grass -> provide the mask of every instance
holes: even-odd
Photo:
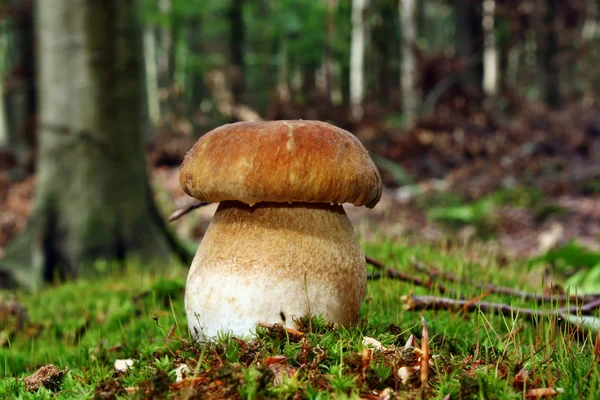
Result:
[[[555,399],[600,399],[600,369],[594,351],[594,338],[548,317],[532,323],[517,316],[507,317],[493,314],[438,311],[417,312],[404,310],[401,296],[408,293],[427,294],[427,290],[401,282],[383,279],[370,282],[359,325],[351,328],[337,328],[317,317],[300,321],[301,328],[308,333],[302,337],[293,336],[279,328],[259,328],[255,339],[242,339],[226,336],[211,344],[193,344],[187,331],[183,302],[186,268],[173,266],[167,274],[146,273],[138,263],[132,261],[125,270],[106,273],[102,279],[84,280],[58,285],[30,295],[19,293],[15,299],[26,307],[29,317],[23,329],[17,329],[17,317],[0,313],[0,398],[39,399],[62,398],[237,398],[250,399],[273,398],[379,398],[392,390],[397,398],[468,399],[523,399],[530,388],[561,388]],[[366,253],[405,272],[412,272],[409,261],[412,256],[465,278],[535,291],[541,288],[544,264],[527,262],[498,265],[484,248],[439,247],[382,241],[364,244]],[[421,388],[417,372],[403,383],[397,374],[400,367],[416,365],[416,355],[403,347],[411,333],[421,339],[421,315],[427,320],[433,364],[428,388]],[[34,392],[27,391],[21,378],[50,363],[69,370],[55,390],[42,388]],[[364,352],[364,336],[378,340],[388,350]],[[115,373],[114,362],[118,359],[133,359],[134,366],[126,373]],[[504,302],[517,306],[538,307],[507,297],[489,296],[484,300]],[[178,367],[185,363],[190,371],[184,383],[175,383]],[[467,285],[457,285],[467,299],[482,294]]]

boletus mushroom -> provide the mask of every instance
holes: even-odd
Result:
[[[229,124],[213,130],[201,137],[186,156],[180,170],[180,183],[186,193],[203,202],[220,202],[192,263],[186,284],[185,305],[190,330],[195,338],[202,340],[215,337],[221,332],[242,336],[250,334],[258,323],[284,323],[293,327],[294,319],[309,313],[342,325],[350,325],[356,322],[366,289],[365,258],[342,204],[347,203],[372,208],[380,200],[382,187],[380,174],[360,141],[348,132],[322,121],[292,121],[248,122]]]

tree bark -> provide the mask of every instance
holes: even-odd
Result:
[[[483,57],[483,36],[481,20],[482,20],[482,10],[481,1],[477,0],[458,0],[455,4],[456,32],[456,50],[458,55],[465,60],[470,67],[465,76],[468,83],[474,87],[481,88],[483,76],[482,55]]]
[[[146,91],[150,121],[155,125],[160,119],[160,103],[159,96],[158,75],[155,32],[153,27],[146,27],[143,32],[144,44],[144,61],[145,69]]]
[[[32,156],[36,143],[36,118],[37,110],[36,103],[37,99],[35,69],[36,61],[35,48],[33,8],[31,0],[12,0],[9,5],[11,16],[12,44],[11,49],[9,79],[5,79],[6,89],[5,104],[7,129],[11,144],[16,150],[19,165],[28,169],[33,161]]]
[[[159,0],[158,6],[160,11],[164,16],[167,23],[160,26],[159,31],[158,63],[159,85],[162,88],[168,87],[174,82],[175,74],[176,53],[175,42],[178,27],[176,22],[173,17],[173,0]]]
[[[234,97],[234,105],[243,102],[243,95],[245,87],[245,73],[244,50],[245,33],[243,17],[243,8],[244,0],[232,0],[229,11],[230,29],[231,34],[230,41],[231,62],[233,67],[231,79],[231,87]]]
[[[202,31],[201,27],[202,21],[200,16],[192,16],[188,18],[187,29],[187,41],[189,56],[191,60],[193,67],[189,73],[190,101],[193,108],[199,107],[205,95],[206,90],[204,82],[204,77],[201,71],[199,62],[202,52],[202,46],[201,37]]]
[[[402,72],[401,76],[402,98],[402,102],[404,117],[407,126],[412,126],[415,121],[417,113],[418,97],[416,83],[416,58],[414,53],[414,49],[416,38],[415,13],[415,0],[400,0],[400,11],[402,34]]]
[[[333,73],[334,57],[335,31],[335,18],[338,0],[326,0],[327,4],[326,24],[327,30],[327,34],[323,54],[323,66],[324,82],[323,89],[327,98],[328,98],[330,103],[332,100],[332,94],[335,85]]]
[[[127,257],[156,258],[165,261],[178,246],[157,213],[150,193],[145,164],[142,128],[145,122],[142,44],[135,1],[111,0],[44,0],[37,3],[39,31],[40,142],[38,156],[37,184],[31,217],[27,229],[12,242],[0,263],[0,286],[21,285],[36,289],[43,282],[59,277],[74,278],[91,269],[93,262],[98,259],[123,260]]]
[[[352,111],[352,115],[353,119],[358,120],[361,118],[363,113],[362,104],[364,96],[364,64],[365,52],[366,30],[365,18],[364,18],[368,0],[352,0],[352,25],[351,44],[350,67],[350,100]]]
[[[4,73],[0,78],[0,149],[5,147],[9,147],[11,141],[11,137],[8,129],[5,102]],[[6,54],[5,47],[5,43],[1,43],[2,50],[0,50],[0,55],[5,56]],[[4,72],[4,67],[1,71]]]
[[[483,62],[483,80],[482,84],[485,95],[491,97],[497,95],[498,71],[498,53],[497,49],[494,29],[495,19],[495,0],[483,0],[483,13],[482,26],[484,39]]]
[[[552,108],[559,108],[562,102],[561,89],[561,66],[558,59],[559,53],[559,41],[557,29],[557,17],[558,9],[561,5],[559,0],[550,0],[542,2],[541,7],[543,15],[542,23],[538,25],[538,30],[536,37],[538,52],[542,69],[541,74],[538,75],[540,80],[541,90],[545,101],[548,106]]]

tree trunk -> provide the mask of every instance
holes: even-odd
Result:
[[[158,80],[157,58],[156,51],[156,41],[154,29],[153,27],[145,27],[143,35],[144,39],[144,61],[145,69],[146,91],[150,121],[155,125],[160,119],[160,106]]]
[[[10,142],[10,137],[8,131],[6,120],[6,116],[4,100],[4,96],[3,79],[0,79],[0,149],[4,148],[9,146]]]
[[[483,70],[482,61],[483,51],[482,10],[481,1],[477,0],[458,0],[455,4],[456,26],[456,48],[457,54],[465,60],[469,66],[469,68],[465,76],[468,83],[474,87],[481,88],[483,76]]]
[[[244,47],[245,33],[243,17],[243,8],[244,0],[232,0],[230,5],[229,16],[231,37],[230,42],[231,62],[233,67],[230,86],[234,96],[234,104],[236,105],[243,102],[243,95],[245,87],[245,76]]]
[[[368,0],[352,0],[352,25],[351,44],[350,67],[350,101],[352,109],[352,115],[353,119],[358,120],[361,118],[363,113],[362,104],[364,96],[364,63],[366,34],[365,13]]]
[[[559,41],[557,29],[557,15],[560,4],[560,0],[550,0],[542,2],[541,8],[543,14],[542,23],[538,25],[538,32],[536,32],[539,60],[543,69],[539,75],[542,94],[547,105],[552,108],[556,108],[560,107],[562,101],[561,97],[561,66],[558,59],[559,53]]]
[[[121,260],[131,256],[165,261],[177,246],[155,209],[149,188],[142,142],[142,128],[145,122],[142,48],[136,1],[108,0],[44,0],[38,2],[37,13],[39,28],[40,145],[38,155],[37,184],[30,222],[25,231],[11,243],[0,263],[0,283],[4,286],[22,285],[32,288],[39,287],[42,282],[58,277],[74,278],[89,270],[96,259]]]
[[[11,143],[11,136],[8,129],[6,110],[5,101],[5,86],[4,88],[5,72],[6,68],[2,64],[0,79],[0,149],[8,147]],[[0,47],[0,56],[3,60],[6,59],[7,53],[6,44],[5,38],[1,38]]]
[[[201,71],[199,62],[202,52],[201,31],[201,20],[199,16],[193,16],[188,19],[187,29],[188,28],[187,36],[188,52],[191,59],[192,68],[189,73],[190,101],[194,110],[199,107],[205,95],[205,90],[204,77]]]
[[[176,55],[175,46],[175,42],[177,31],[177,24],[173,17],[173,7],[172,0],[159,0],[159,9],[167,23],[160,26],[159,33],[158,71],[159,77],[159,86],[162,88],[170,86],[174,82],[175,72],[175,62]]]
[[[36,63],[35,48],[33,8],[31,1],[11,0],[10,9],[12,14],[11,23],[12,36],[11,57],[9,77],[4,82],[7,86],[5,99],[7,132],[11,138],[11,144],[16,150],[19,165],[28,169],[31,165],[33,160],[32,155],[36,145],[36,120],[37,108],[36,104],[37,98],[35,68]]]
[[[416,39],[415,14],[415,4],[414,0],[400,0],[400,10],[402,34],[402,72],[401,76],[402,96],[402,101],[404,117],[407,126],[412,126],[415,121],[417,113],[418,97],[416,83],[416,61],[414,52],[414,48]]]
[[[596,0],[587,0],[586,12],[586,16],[585,20],[584,25],[581,32],[582,40],[587,43],[593,41],[596,36],[598,35],[600,11],[600,1]]]
[[[332,94],[335,84],[333,74],[334,55],[335,33],[335,18],[338,0],[327,0],[327,15],[326,19],[327,33],[323,54],[323,71],[324,79],[323,90],[330,103],[332,100]]]
[[[483,63],[483,83],[482,81],[483,90],[486,96],[495,96],[497,93],[498,71],[498,53],[497,49],[494,29],[495,15],[495,0],[483,0],[483,13],[482,26],[484,38]]]

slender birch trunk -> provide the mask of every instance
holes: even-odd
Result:
[[[144,30],[144,61],[145,67],[146,93],[148,104],[148,112],[150,120],[155,125],[160,119],[160,106],[159,95],[157,59],[155,31],[153,27],[146,27]]]
[[[352,118],[359,121],[362,117],[363,113],[362,105],[364,97],[364,67],[365,49],[366,33],[365,14],[368,0],[352,0],[352,26],[351,43],[350,66],[350,102],[352,110]]]
[[[417,115],[418,97],[418,91],[416,85],[416,61],[414,51],[413,51],[416,39],[415,15],[415,0],[400,0],[400,11],[402,34],[402,70],[401,80],[402,94],[402,99],[404,118],[408,126],[413,126]]]
[[[483,13],[482,26],[484,39],[483,70],[483,79],[482,86],[485,95],[491,97],[497,95],[498,71],[498,53],[497,49],[494,29],[495,15],[495,0],[483,0]]]

